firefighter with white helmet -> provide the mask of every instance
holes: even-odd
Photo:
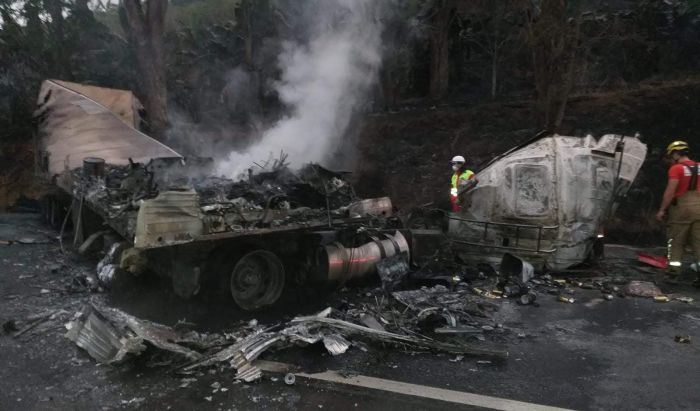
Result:
[[[460,155],[457,155],[452,158],[451,164],[453,172],[450,189],[450,200],[452,207],[452,211],[460,211],[461,207],[460,202],[460,196],[474,187],[477,183],[474,172],[466,168],[466,161],[464,157]]]
[[[662,203],[656,216],[659,221],[663,220],[667,210],[669,215],[667,232],[668,242],[669,275],[672,279],[680,273],[685,246],[690,244],[694,254],[693,262],[696,267],[700,259],[700,182],[699,173],[700,163],[694,161],[689,158],[690,147],[686,141],[674,141],[667,147],[666,156],[671,159],[673,164],[668,172],[668,181],[666,189],[663,195]],[[695,284],[700,286],[700,275]]]

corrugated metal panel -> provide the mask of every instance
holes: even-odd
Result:
[[[139,101],[130,90],[123,90],[100,87],[56,80],[50,80],[55,83],[66,88],[76,92],[94,101],[108,109],[118,116],[125,123],[132,127],[137,128],[140,120],[138,112],[143,107]]]
[[[198,197],[196,192],[192,190],[186,191],[168,191],[160,193],[156,198],[144,201],[139,210],[137,220],[134,244],[136,248],[152,248],[188,242],[203,234],[203,224],[200,214]]]
[[[39,127],[40,149],[48,158],[46,171],[52,176],[63,172],[67,168],[72,169],[80,167],[85,157],[99,157],[105,159],[107,163],[118,165],[128,164],[129,157],[138,162],[147,162],[152,158],[180,158],[180,154],[163,144],[137,130],[126,122],[136,121],[127,111],[129,95],[120,90],[116,90],[80,87],[79,90],[93,94],[124,113],[119,115],[108,108],[78,91],[71,88],[73,84],[49,80],[45,80],[42,86],[37,103],[39,107],[35,115],[41,118]]]
[[[94,358],[103,363],[113,363],[122,361],[128,353],[139,353],[147,348],[142,343],[142,339],[135,337],[127,336],[123,330],[118,330],[110,321],[106,319],[93,307],[89,305],[84,307],[79,317],[67,324],[68,331],[65,336],[72,341],[79,347],[84,349]]]

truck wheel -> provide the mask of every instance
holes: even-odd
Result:
[[[280,296],[284,287],[285,275],[283,264],[274,253],[263,250],[256,250],[246,254],[235,264],[230,277],[230,290],[235,303],[245,310],[250,311],[274,304]]]

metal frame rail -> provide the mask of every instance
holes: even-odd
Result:
[[[549,254],[555,252],[556,248],[541,250],[543,232],[546,230],[555,230],[559,228],[559,225],[549,226],[503,223],[474,220],[449,215],[447,219],[462,221],[469,223],[483,225],[484,230],[480,240],[486,240],[489,226],[505,227],[510,228],[515,230],[515,246],[509,246],[499,245],[482,242],[478,242],[462,240],[453,236],[449,236],[450,240],[457,243],[475,246],[526,252],[531,252],[539,254]],[[528,248],[519,246],[521,230],[537,230],[536,248]]]

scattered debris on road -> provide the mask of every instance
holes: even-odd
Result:
[[[336,313],[330,307],[314,315],[294,318],[287,323],[265,328],[257,324],[247,325],[233,332],[204,334],[191,331],[181,332],[169,327],[133,317],[119,310],[90,303],[82,308],[66,326],[67,330],[66,337],[85,350],[97,361],[108,364],[120,363],[131,357],[144,354],[150,347],[173,354],[177,357],[182,370],[186,372],[220,363],[229,363],[236,372],[235,378],[247,382],[261,378],[263,372],[253,363],[262,353],[273,347],[277,349],[298,345],[322,343],[331,355],[342,355],[354,344],[349,339],[368,340],[421,350],[490,357],[504,359],[509,355],[501,350],[474,346],[465,342],[441,341],[424,336],[411,329],[419,327],[420,312],[409,321],[402,321],[399,334],[382,329],[378,322],[366,319],[369,314],[365,313],[364,317],[373,327],[333,317],[331,314],[359,318],[359,311],[351,309],[344,313]],[[442,295],[442,303],[461,294]],[[455,317],[447,314],[452,327],[458,327]],[[466,308],[462,307],[461,312],[468,316]],[[185,386],[192,382],[183,380]]]
[[[68,311],[61,309],[57,309],[27,316],[23,321],[11,320],[7,320],[3,325],[3,330],[5,333],[10,334],[14,337],[17,338],[29,333],[30,334],[41,332],[43,327],[47,326],[48,324],[63,321],[69,315]]]
[[[144,320],[140,320],[117,309],[88,304],[82,308],[66,326],[67,332],[66,337],[88,352],[95,359],[103,363],[109,364],[122,362],[129,356],[141,355],[147,348],[147,343],[159,349],[180,355],[189,360],[200,360],[202,356],[199,352],[187,347],[189,345],[204,348],[216,345],[221,343],[221,337],[202,334],[194,332],[181,333],[172,328]]]
[[[646,281],[631,281],[625,286],[624,291],[626,295],[640,297],[653,298],[663,295],[662,291],[654,283]]]
[[[295,375],[291,373],[287,373],[284,378],[284,381],[286,385],[294,385],[296,380],[296,379]]]
[[[677,335],[674,337],[674,341],[678,343],[689,344],[691,343],[691,337],[687,335]]]

